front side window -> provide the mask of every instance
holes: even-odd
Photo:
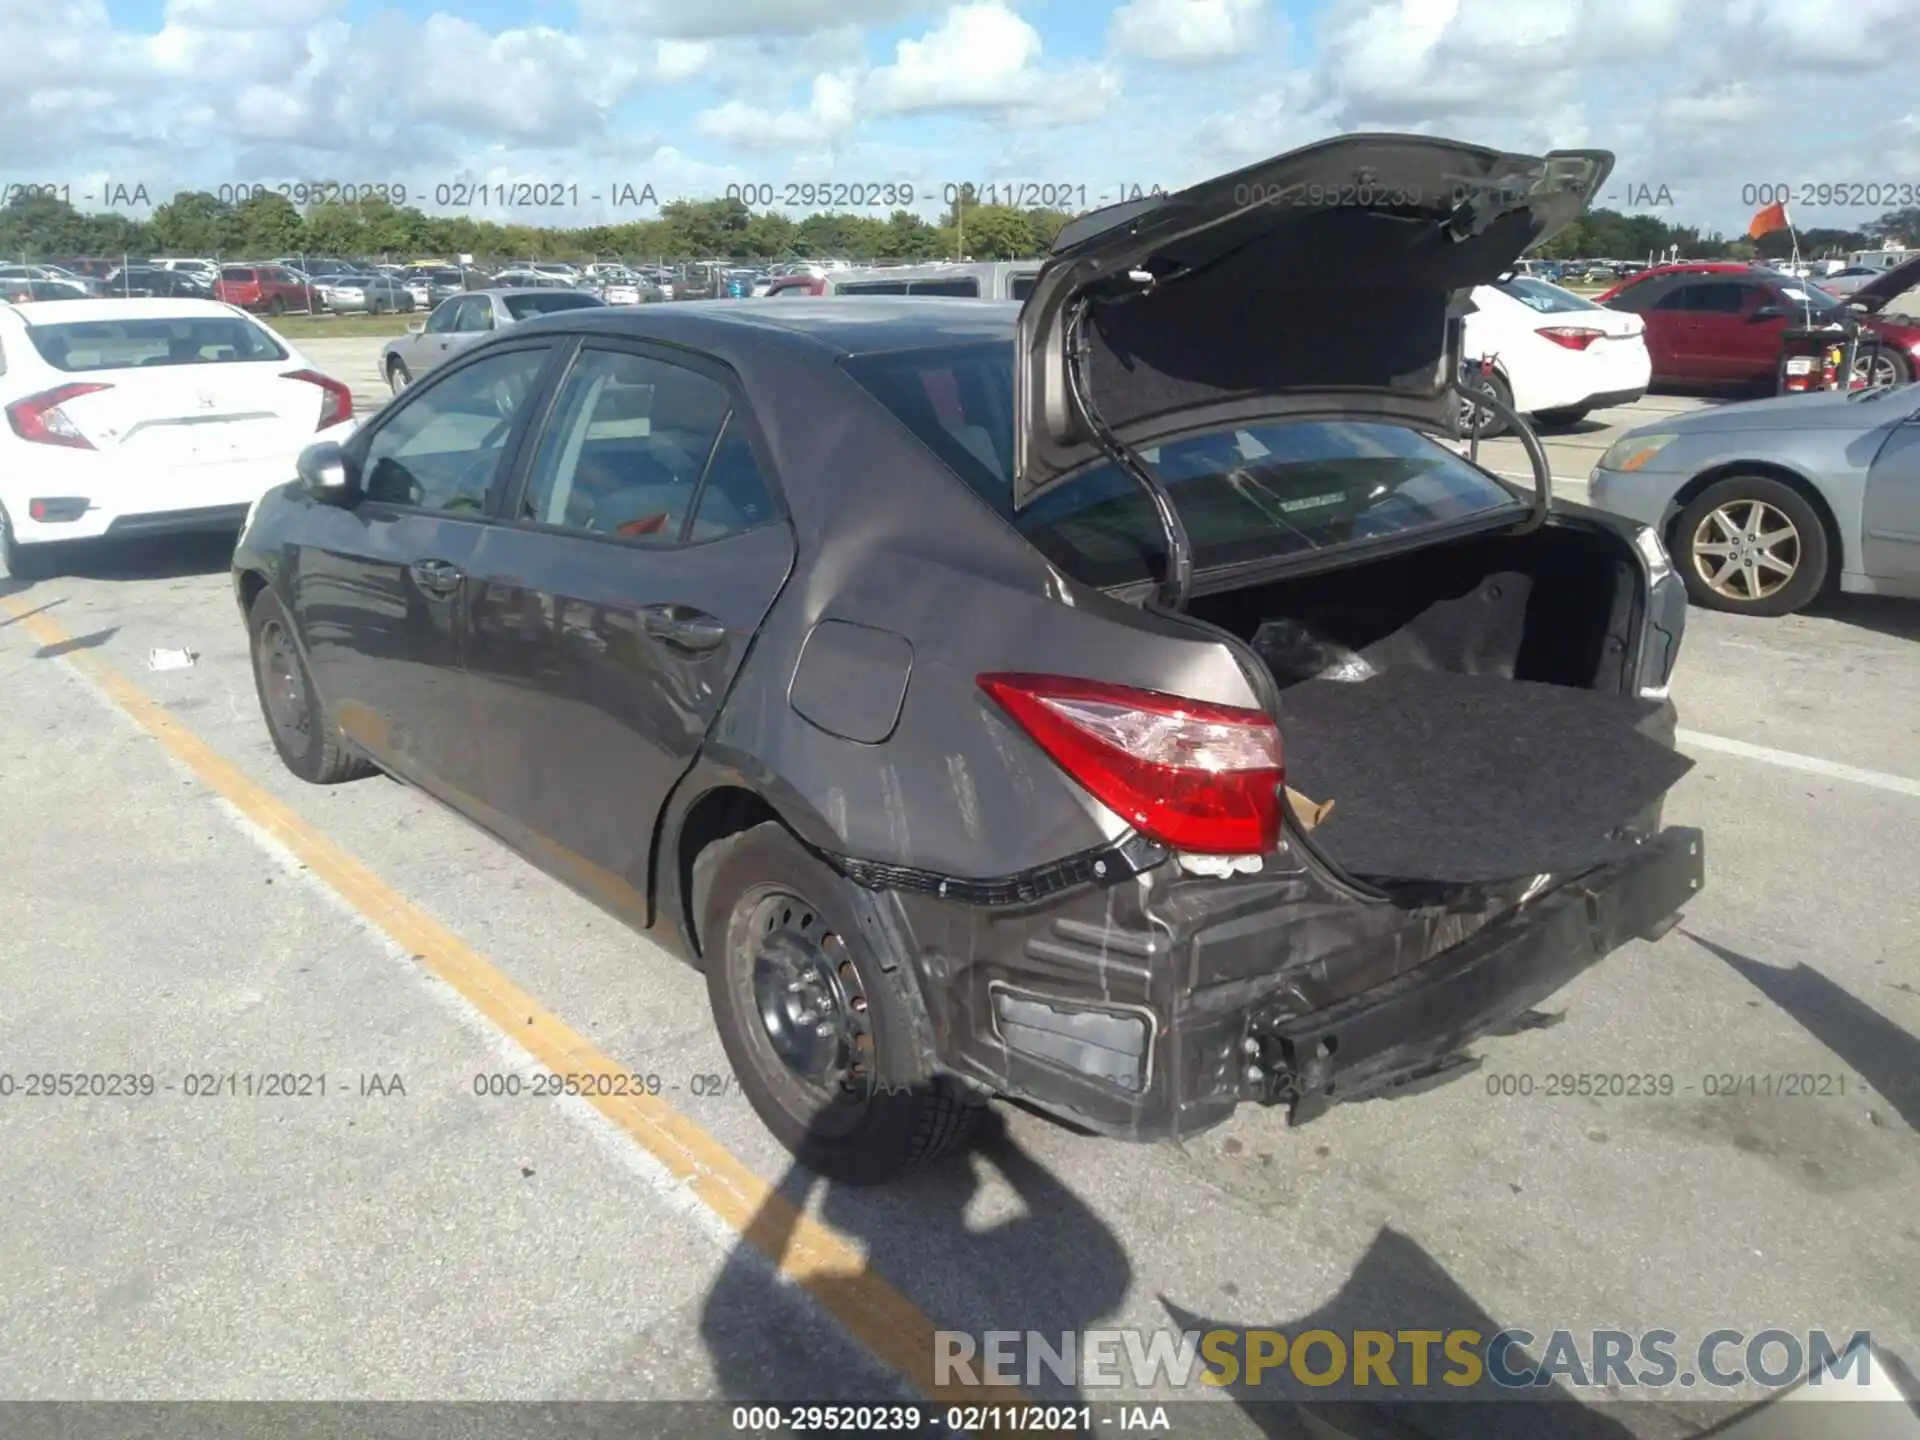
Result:
[[[447,301],[438,307],[426,323],[425,332],[434,334],[448,333],[454,330],[460,308],[465,302],[456,299]]]
[[[877,282],[854,282],[841,285],[837,293],[844,295],[905,295],[908,288],[905,282],[875,281]]]
[[[1354,421],[1281,422],[1182,436],[1142,453],[1171,492],[1190,535],[1197,569],[1284,557],[1525,508],[1515,493],[1429,436],[1397,424]],[[1165,566],[1164,540],[1151,503],[1135,481],[1106,464],[1085,470],[1015,514],[1011,503],[1013,347],[998,343],[874,355],[843,361],[848,371],[962,479],[1065,572],[1087,584],[1104,587],[1157,578]]]
[[[477,515],[483,512],[508,440],[549,353],[545,347],[505,351],[480,359],[411,394],[373,435],[361,461],[365,495],[372,500],[430,510]]]
[[[980,292],[977,279],[969,278],[917,281],[910,284],[909,293],[917,295],[955,297],[978,298]]]
[[[528,479],[518,513],[519,520],[599,535],[676,541],[730,405],[729,393],[719,382],[681,367],[625,351],[583,349],[562,385]]]

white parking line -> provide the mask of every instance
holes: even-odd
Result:
[[[1853,766],[1733,739],[1682,729],[1676,735],[1679,744],[1716,751],[1793,770],[1858,784],[1898,794],[1920,798],[1920,780]]]

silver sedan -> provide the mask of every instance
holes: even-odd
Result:
[[[1591,504],[1649,525],[1665,543],[1696,605],[1769,618],[1796,612],[1827,589],[1920,598],[1920,385],[1790,395],[1705,409],[1630,430],[1605,453],[1590,479]]]
[[[497,288],[459,294],[441,303],[424,323],[410,326],[407,334],[387,342],[381,353],[381,371],[395,393],[491,332],[540,315],[563,309],[604,306],[604,302],[593,293],[565,288]]]
[[[365,275],[338,275],[314,283],[327,309],[344,313],[411,313],[416,307],[414,297],[390,276],[369,274]]]

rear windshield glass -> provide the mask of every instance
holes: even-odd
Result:
[[[517,295],[505,297],[503,302],[514,320],[523,320],[539,315],[579,308],[595,308],[603,303],[595,296],[582,292],[565,291],[551,294]]]
[[[76,372],[150,366],[284,361],[289,354],[267,330],[237,316],[173,318],[148,317],[33,326],[27,331],[41,357],[61,371]]]
[[[1500,292],[1540,313],[1557,313],[1592,310],[1603,308],[1586,299],[1540,279],[1528,276],[1516,276],[1494,285]]]
[[[238,283],[250,283],[256,280],[256,272],[253,268],[231,267],[224,267],[221,272],[221,278],[226,281]]]
[[[1405,533],[1482,514],[1525,508],[1514,493],[1432,438],[1399,425],[1363,422],[1291,422],[1253,425],[1183,437],[1142,452],[1173,495],[1189,533],[1197,569],[1272,558]],[[1152,505],[1137,483],[1109,465],[1093,466],[1014,515],[1011,496],[1013,348],[997,343],[857,357],[844,362],[851,375],[1062,570],[1085,583],[1106,588],[1159,577],[1166,555]]]

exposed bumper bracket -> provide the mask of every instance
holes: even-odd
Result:
[[[1374,989],[1305,1016],[1278,1010],[1250,1017],[1247,1050],[1253,1099],[1288,1106],[1290,1123],[1302,1124],[1342,1101],[1395,1092],[1445,1076],[1469,1063],[1463,1052],[1474,1039],[1514,1026],[1546,998],[1614,949],[1633,939],[1663,934],[1705,881],[1702,832],[1677,826],[1665,831],[1635,857],[1563,886],[1458,947]]]

